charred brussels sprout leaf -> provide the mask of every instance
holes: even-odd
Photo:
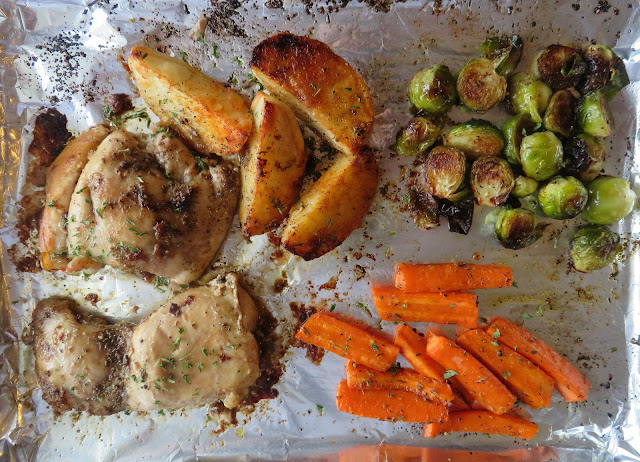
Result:
[[[523,138],[520,149],[520,159],[523,171],[527,177],[531,178],[537,181],[543,181],[548,179],[557,173],[562,165],[563,155],[562,145],[559,139],[551,132],[546,131],[532,134]]]
[[[633,210],[636,199],[636,194],[630,187],[629,183],[622,178],[607,176],[600,176],[587,185],[589,196],[587,204],[583,212],[584,218],[591,223],[606,225],[611,225],[623,219]]]
[[[590,224],[580,228],[572,239],[569,248],[571,264],[577,271],[584,272],[589,272],[603,268],[607,266],[613,261],[620,250],[618,234],[603,225]]]
[[[486,121],[478,119],[471,119],[465,123],[455,126],[447,133],[443,135],[443,142],[445,146],[449,146],[457,148],[464,152],[471,159],[476,159],[485,155],[496,156],[500,154],[504,147],[505,141],[502,133],[497,127]]]
[[[426,229],[432,229],[439,226],[438,202],[433,196],[427,193],[422,188],[416,188],[415,185],[411,185],[409,189],[409,206],[410,212],[414,220],[417,225]]]
[[[529,75],[524,73],[518,73],[511,76],[508,87],[509,100],[509,104],[516,114],[529,114],[534,122],[538,123],[542,122],[542,115],[546,109],[553,92],[549,87],[540,80],[536,80]]]
[[[477,204],[482,205],[486,205],[494,207],[503,204],[507,199],[515,183],[514,175],[507,161],[501,158],[493,156],[484,156],[474,161],[470,175],[471,187]]]
[[[452,201],[451,200],[443,199],[439,200],[439,213],[448,218],[448,225],[449,231],[465,235],[468,234],[472,224],[474,205],[473,196],[467,189],[464,194]]]
[[[610,78],[606,85],[602,91],[604,97],[606,101],[610,101],[626,86],[630,84],[630,80],[627,73],[623,60],[614,54],[613,65],[611,72]]]
[[[484,57],[493,61],[494,67],[497,73],[503,76],[507,76],[513,72],[519,63],[521,59],[523,51],[523,43],[521,38],[517,34],[512,36],[494,37],[486,39],[481,45],[481,49]]]
[[[504,153],[507,160],[512,164],[516,165],[520,163],[520,146],[523,138],[535,132],[537,124],[534,123],[529,114],[519,114],[507,120],[507,121],[503,127],[503,131],[505,142]]]
[[[441,65],[437,65],[427,69],[422,70],[415,75],[412,80],[409,87],[409,97],[414,106],[426,112],[433,114],[445,114],[452,106],[456,100],[456,80],[446,66]]]
[[[610,113],[603,95],[601,91],[598,90],[587,94],[581,99],[578,111],[578,121],[581,128],[584,133],[594,136],[602,137],[606,137],[611,134],[613,126],[613,120]]]
[[[541,80],[555,90],[565,89],[576,85],[585,73],[587,69],[587,65],[581,55],[580,51],[572,47],[561,45],[551,45],[544,50],[537,58],[536,63],[538,72]]]
[[[588,199],[588,193],[586,188],[580,181],[573,177],[555,177],[540,189],[538,193],[538,200],[543,211],[548,217],[560,220],[572,218],[578,215],[584,208]]]
[[[570,135],[573,130],[575,125],[576,111],[578,103],[578,99],[571,90],[560,90],[554,93],[550,100],[544,115],[543,122],[543,127],[547,130],[566,137]]]
[[[564,165],[563,170],[567,175],[574,176],[584,183],[588,183],[592,181],[599,175],[603,168],[606,155],[606,149],[598,138],[585,134],[580,134],[575,137],[569,138],[563,143],[564,157]]]
[[[532,194],[537,190],[538,186],[538,182],[532,179],[525,176],[519,175],[515,180],[515,184],[511,194],[519,198],[523,198],[528,196]]]
[[[506,92],[506,80],[494,70],[493,62],[485,58],[474,58],[467,63],[459,74],[456,87],[460,101],[471,110],[481,112],[487,111],[504,99]]]
[[[513,209],[503,208],[498,215],[495,224],[495,234],[503,247],[516,250],[526,247],[532,244],[541,237],[545,225],[539,225],[537,216],[532,212],[523,208]]]
[[[410,120],[408,124],[398,133],[396,140],[396,150],[400,155],[407,156],[415,156],[421,154],[434,144],[441,132],[443,125],[443,121],[438,118],[432,117],[417,117]]]
[[[429,153],[425,161],[421,174],[424,174],[425,182],[425,191],[430,194],[439,198],[454,199],[463,182],[465,177],[466,159],[464,153],[458,149],[452,147],[438,146]],[[415,185],[420,186],[419,181]]]

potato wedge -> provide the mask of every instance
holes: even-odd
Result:
[[[250,107],[254,116],[253,127],[241,165],[242,179],[242,192],[239,209],[239,216],[243,232],[247,236],[259,235],[277,227],[284,220],[299,194],[301,189],[307,156],[305,150],[304,140],[295,115],[287,106],[271,96],[259,91]]]
[[[378,178],[378,168],[373,152],[366,148],[358,156],[342,155],[336,161],[308,190],[303,193],[299,201],[293,207],[282,237],[282,243],[287,250],[307,260],[315,259],[330,251],[342,243],[361,223],[375,195]]]
[[[170,124],[197,150],[206,154],[213,153],[223,156],[230,156],[239,152],[247,140],[251,131],[252,121],[248,106],[240,94],[207,76],[184,62],[149,48],[140,46],[132,47],[128,60],[128,64],[141,95],[152,111],[166,124]]]
[[[372,128],[374,115],[372,102],[368,87],[360,75],[342,58],[332,51],[330,47],[320,41],[283,32],[268,38],[254,48],[251,64],[254,75],[269,92],[290,106],[300,119],[308,123],[325,136],[332,146],[344,153],[356,154],[362,149]]]

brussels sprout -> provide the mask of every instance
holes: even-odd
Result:
[[[476,119],[472,119],[464,123],[457,125],[448,132],[443,135],[443,144],[449,146],[457,148],[464,152],[468,158],[473,159],[486,155],[494,156],[499,155],[505,144],[502,132],[492,124],[484,120]]]
[[[515,183],[514,175],[507,161],[501,158],[493,156],[482,156],[473,163],[470,175],[471,188],[477,204],[482,205],[486,205],[494,207],[503,204],[507,199]]]
[[[590,135],[584,134],[580,134],[575,137],[569,138],[563,143],[564,161],[563,172],[568,175],[573,176],[577,178],[584,183],[588,183],[592,181],[599,175],[603,168],[606,156],[606,149],[599,139]]]
[[[537,216],[532,212],[528,210],[520,208],[516,209],[511,209],[503,208],[498,215],[495,224],[495,234],[503,247],[516,250],[529,246],[539,239],[542,235],[545,225],[539,225]]]
[[[562,165],[563,155],[562,145],[559,139],[551,132],[546,131],[544,132],[534,133],[523,138],[520,149],[520,160],[523,171],[527,177],[531,178],[537,181],[544,181],[556,174]]]
[[[396,140],[396,150],[400,155],[407,156],[415,156],[422,153],[435,143],[444,125],[444,121],[433,117],[417,117],[410,120],[406,127],[399,131]]]
[[[555,90],[565,89],[576,85],[587,70],[587,66],[579,51],[575,48],[562,45],[551,45],[539,54],[535,62],[536,68],[541,80]]]
[[[454,198],[465,178],[466,160],[464,153],[460,150],[453,147],[437,146],[428,155],[425,161],[421,172],[424,176],[424,191],[436,197],[450,199]],[[416,185],[421,187],[421,182],[417,180]]]
[[[587,204],[583,212],[584,219],[592,223],[606,225],[611,225],[623,219],[633,210],[636,199],[636,194],[630,187],[629,183],[622,178],[607,176],[600,176],[587,185],[589,196]]]
[[[582,80],[579,85],[580,92],[584,94],[597,90],[603,89],[609,81],[611,76],[611,71],[613,64],[614,54],[610,48],[600,44],[595,44],[588,47],[584,53],[584,58],[587,66],[587,70]]]
[[[533,79],[530,75],[523,73],[518,73],[511,76],[508,87],[509,101],[510,106],[516,114],[529,114],[534,122],[538,123],[542,122],[541,114],[543,114],[547,107],[553,91],[545,84],[539,80]]]
[[[514,187],[512,191],[513,195],[519,198],[523,198],[532,194],[537,190],[538,186],[538,182],[532,179],[521,175],[516,178]]]
[[[579,229],[570,242],[569,248],[571,265],[578,271],[586,273],[606,267],[613,261],[620,250],[618,234],[603,225],[590,224]]]
[[[606,137],[611,134],[613,126],[613,120],[601,90],[599,90],[586,94],[581,100],[578,111],[578,122],[583,132],[590,135],[602,137]]]
[[[506,90],[506,79],[495,72],[493,64],[489,59],[483,58],[476,58],[469,60],[458,76],[456,85],[458,94],[461,102],[470,109],[475,111],[482,112],[489,110],[505,98]]]
[[[565,136],[569,136],[573,130],[575,125],[576,112],[578,100],[571,90],[566,89],[557,91],[552,96],[544,115],[543,121],[543,125],[546,130]]]
[[[627,73],[624,62],[621,58],[614,54],[613,65],[610,78],[603,90],[601,91],[606,101],[610,101],[626,86],[630,84],[630,80]]]
[[[422,70],[415,75],[412,80],[409,87],[409,97],[411,102],[418,108],[432,114],[443,114],[447,112],[455,102],[456,98],[456,81],[446,65],[436,65],[430,68]]]
[[[508,161],[512,164],[516,165],[520,163],[520,146],[523,138],[535,132],[536,128],[536,124],[532,120],[530,115],[525,113],[516,115],[508,120],[503,127],[503,132],[505,140],[504,154]]]
[[[454,232],[465,235],[469,232],[472,223],[474,207],[474,199],[468,188],[457,195],[456,200],[451,200],[443,199],[439,200],[439,214],[448,217],[448,227],[450,232]]]
[[[538,199],[543,212],[550,218],[561,220],[576,217],[584,208],[588,199],[588,193],[586,188],[580,181],[573,177],[554,177],[538,191]]]
[[[517,35],[512,36],[494,37],[486,39],[481,46],[483,56],[493,61],[494,67],[497,73],[503,76],[507,76],[513,72],[519,63],[521,59],[523,51],[523,43],[521,38]]]

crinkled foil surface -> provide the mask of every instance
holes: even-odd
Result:
[[[640,461],[639,346],[640,325],[639,258],[635,252],[640,225],[637,211],[614,228],[624,237],[625,253],[615,266],[586,276],[567,270],[567,242],[579,221],[552,224],[538,243],[517,252],[501,248],[483,224],[487,210],[478,208],[469,237],[447,232],[445,223],[433,232],[417,229],[405,208],[405,169],[412,161],[395,157],[390,148],[399,126],[409,119],[407,83],[420,68],[440,62],[459,70],[467,59],[478,54],[478,45],[488,34],[519,33],[526,43],[523,70],[538,49],[553,43],[586,44],[594,40],[612,46],[624,59],[632,82],[611,105],[617,131],[606,142],[610,152],[606,173],[626,176],[637,189],[640,169],[640,143],[638,139],[640,56],[640,5],[634,1],[430,1],[393,4],[350,2],[326,5],[286,1],[248,2],[76,0],[58,1],[0,0],[1,181],[3,269],[0,320],[0,425],[2,457],[8,460],[282,460],[334,454],[350,446],[388,444],[491,451],[548,447],[562,460],[597,461]],[[420,425],[380,422],[339,413],[335,405],[335,388],[343,376],[344,360],[328,353],[319,367],[308,360],[302,349],[291,347],[282,359],[285,371],[277,385],[279,397],[261,401],[253,412],[238,415],[238,425],[219,432],[217,421],[207,419],[209,409],[95,417],[73,413],[55,417],[42,398],[34,376],[32,351],[22,340],[37,301],[53,294],[71,296],[89,309],[103,312],[114,319],[138,320],[171,294],[118,271],[106,268],[88,278],[18,271],[8,251],[28,253],[17,233],[23,195],[34,193],[27,183],[28,149],[36,113],[53,106],[66,115],[74,135],[102,120],[101,109],[107,94],[136,92],[120,60],[134,44],[146,43],[185,59],[215,78],[228,82],[250,97],[256,87],[248,75],[251,50],[262,39],[282,29],[324,41],[360,71],[371,88],[376,112],[375,129],[369,143],[376,151],[381,170],[380,189],[362,227],[336,250],[310,263],[278,252],[264,235],[246,241],[234,225],[212,268],[239,270],[252,292],[279,320],[279,333],[286,341],[295,325],[290,302],[321,308],[336,304],[336,311],[379,324],[369,291],[370,280],[389,280],[394,261],[470,261],[512,265],[517,287],[480,292],[480,316],[501,315],[521,321],[522,311],[535,314],[523,323],[572,361],[593,383],[588,402],[567,404],[555,393],[552,407],[529,413],[540,426],[538,437],[526,443],[508,438],[456,434],[425,441]],[[188,32],[203,12],[212,19],[202,41],[190,39]],[[501,124],[507,115],[498,108],[483,116]],[[474,116],[456,107],[450,117],[459,122]],[[88,293],[100,294],[96,308],[83,299]],[[380,323],[386,332],[393,331],[393,323]],[[350,460],[369,460],[364,452]]]

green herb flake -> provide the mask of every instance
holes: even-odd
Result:
[[[336,306],[336,305],[334,302],[330,307],[329,311],[332,312],[335,310]]]
[[[197,165],[201,170],[205,171],[209,170],[209,169],[208,165],[204,162],[200,156],[195,156],[196,163]]]
[[[372,317],[372,315],[370,311],[367,306],[363,303],[361,302],[357,302],[356,305],[364,311],[371,317]]]
[[[320,415],[324,415],[323,414],[324,407],[322,405],[316,404],[316,408],[320,414]]]
[[[543,312],[542,305],[538,305],[538,307],[536,309],[536,315],[541,316],[543,315]]]
[[[182,60],[186,62],[188,54],[186,52],[182,51],[180,51],[179,54]]]
[[[496,328],[495,333],[494,331],[491,335],[492,338],[499,338],[501,335],[499,329]]]
[[[241,428],[236,430],[235,433],[239,438],[243,438],[245,434],[245,432],[244,427]]]
[[[531,314],[530,315],[527,311],[523,311],[525,312],[522,312],[521,317],[525,320],[529,320],[533,318]]]
[[[450,378],[456,375],[458,375],[458,372],[454,370],[447,370],[443,375],[443,377],[445,380]]]
[[[373,341],[371,346],[373,351],[379,351],[379,349],[375,341],[375,340]]]

